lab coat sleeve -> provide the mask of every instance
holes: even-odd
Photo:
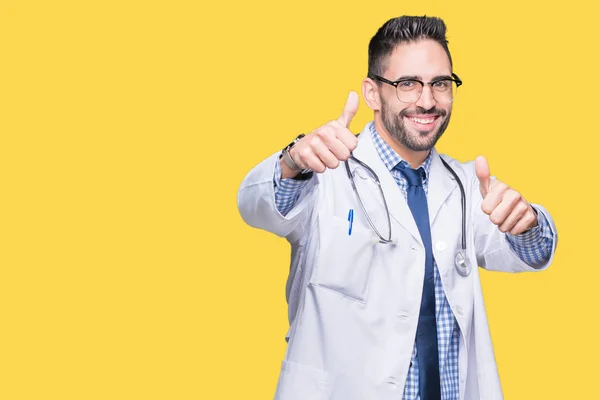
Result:
[[[475,173],[474,164],[472,162],[471,195],[471,214],[476,254],[478,265],[487,270],[509,272],[516,272],[539,271],[544,270],[550,266],[553,260],[555,253],[558,239],[556,227],[553,219],[547,210],[542,206],[538,204],[530,204],[536,209],[538,213],[542,213],[548,223],[552,237],[552,244],[550,257],[545,262],[538,265],[532,266],[523,261],[511,246],[507,238],[507,234],[501,232],[496,225],[492,223],[488,215],[484,213],[481,207],[483,200],[479,188],[479,182]]]
[[[310,182],[308,179],[297,180],[293,178],[282,179],[281,176],[282,172],[279,160],[275,161],[275,170],[273,179],[274,185],[275,202],[278,210],[284,216],[293,208],[297,199],[304,189]],[[312,177],[313,172],[311,172],[308,178]]]
[[[550,256],[552,251],[553,234],[551,230],[548,222],[545,216],[533,206],[533,208],[537,214],[537,225],[529,230],[517,235],[506,233],[506,237],[512,249],[518,254],[521,259],[531,266],[537,268],[546,263]]]
[[[313,175],[309,182],[302,190],[292,209],[283,215],[278,211],[275,199],[273,179],[280,152],[277,152],[261,162],[246,175],[239,188],[237,200],[238,208],[242,218],[248,225],[271,232],[281,237],[297,236],[303,232],[309,223],[316,199],[318,184],[317,174]]]

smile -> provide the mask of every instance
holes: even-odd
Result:
[[[426,118],[408,117],[411,121],[416,122],[422,124],[430,124],[434,122],[437,118],[437,117]]]
[[[410,121],[414,127],[422,131],[427,131],[433,129],[437,124],[437,120],[441,115],[423,115],[421,116],[405,116],[406,119]]]

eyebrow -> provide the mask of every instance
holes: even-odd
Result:
[[[449,79],[453,79],[453,77],[449,75],[440,75],[435,77],[431,80],[432,82],[435,81]]]
[[[400,77],[395,81],[410,80],[422,80],[422,78],[421,76],[413,75],[405,75]]]
[[[423,80],[421,76],[415,75],[404,75],[397,79],[396,81],[412,80],[417,80],[421,81]],[[431,81],[432,82],[440,80],[451,79],[453,79],[453,77],[449,75],[439,75],[434,77]]]

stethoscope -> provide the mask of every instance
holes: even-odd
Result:
[[[380,192],[386,212],[388,230],[388,234],[387,238],[383,237],[372,221],[361,199],[354,181],[354,174],[350,171],[349,162],[345,162],[346,171],[351,183],[354,192],[370,226],[379,239],[378,243],[387,244],[396,244],[398,240],[392,239],[391,226],[391,219],[388,206],[386,201],[380,181],[376,173],[367,165],[352,155],[351,154],[350,159],[357,163],[368,171],[372,176]],[[459,186],[461,193],[462,219],[461,249],[456,252],[454,262],[456,271],[462,276],[465,277],[469,275],[472,269],[471,264],[467,256],[466,249],[466,195],[461,181],[453,169],[452,169],[440,155],[440,159],[448,171],[453,175]]]

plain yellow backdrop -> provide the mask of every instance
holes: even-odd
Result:
[[[245,226],[237,211],[236,196],[240,181],[256,163],[286,145],[292,138],[340,115],[349,89],[359,91],[367,66],[367,42],[385,20],[402,14],[439,16],[445,19],[456,72],[463,80],[450,125],[437,149],[465,161],[485,154],[494,175],[521,191],[527,200],[545,205],[556,220],[560,239],[553,267],[541,274],[481,274],[499,370],[506,399],[589,399],[597,397],[599,263],[595,252],[598,248],[597,167],[599,84],[597,7],[584,0],[556,3],[515,1],[494,2],[308,1],[290,3],[275,1],[15,1],[1,0],[0,5],[0,399],[272,399],[285,347],[287,312],[284,295],[290,248],[282,238]],[[373,117],[363,100],[351,127],[356,133]]]

